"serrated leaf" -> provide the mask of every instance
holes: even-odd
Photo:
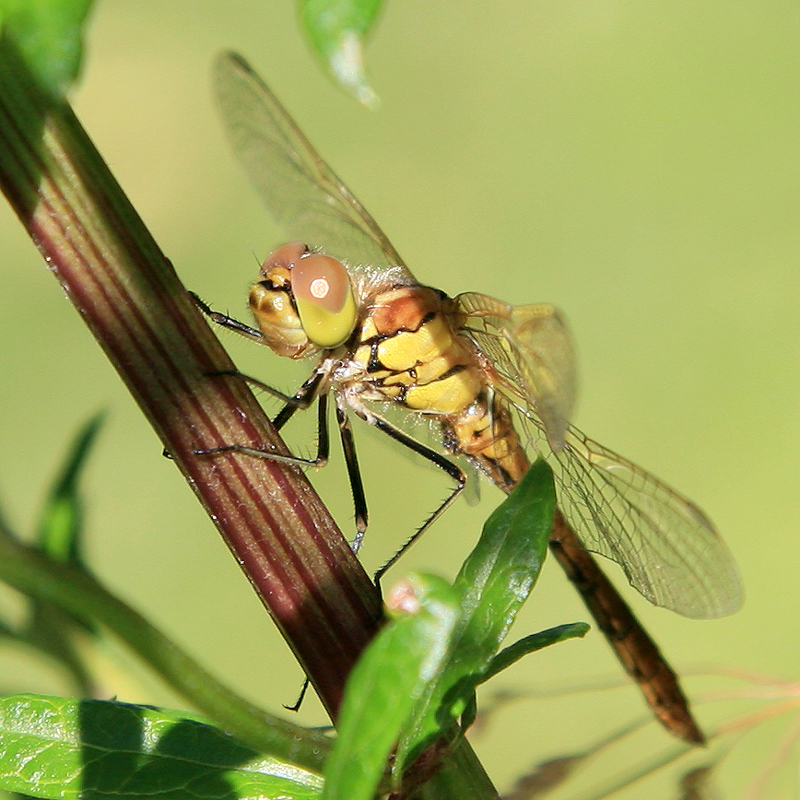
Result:
[[[91,797],[95,800],[185,800],[186,796],[225,800],[232,798],[279,798],[309,800],[320,797],[322,778],[295,766],[256,754],[221,730],[182,713],[106,701],[83,701],[27,694],[0,698],[0,789],[55,800]]]
[[[369,645],[349,676],[337,728],[338,735],[326,766],[325,800],[370,800],[385,770],[390,752],[421,694],[441,669],[458,616],[458,605],[454,590],[442,579],[431,576],[411,576],[391,592],[387,602],[398,608],[397,612]]]
[[[1,0],[0,5],[0,21],[5,29],[5,33],[13,38],[19,51],[36,76],[40,86],[53,98],[61,98],[69,87],[79,75],[83,51],[83,27],[91,6],[91,0]]]
[[[322,60],[329,72],[343,89],[367,106],[373,106],[379,101],[367,80],[363,63],[363,49],[365,38],[373,25],[381,5],[381,0],[299,0],[298,7],[301,24],[314,50]]]
[[[545,463],[539,459],[531,468],[512,493],[487,521],[479,542],[462,567],[454,586],[460,597],[461,615],[453,635],[451,649],[440,671],[428,685],[398,743],[395,758],[395,774],[399,774],[468,707],[476,685],[481,682],[490,663],[522,604],[532,589],[546,554],[555,508],[555,494],[552,473]]]

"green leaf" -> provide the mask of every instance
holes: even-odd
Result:
[[[555,508],[555,494],[552,472],[540,459],[531,468],[512,493],[487,521],[478,544],[462,567],[454,586],[461,599],[461,616],[454,632],[452,645],[442,669],[428,685],[398,743],[395,759],[395,773],[399,774],[468,707],[476,685],[480,683],[517,613],[533,587],[546,554]]]
[[[4,35],[10,35],[14,40],[18,49],[36,76],[40,86],[53,98],[61,98],[80,73],[83,49],[82,41],[83,29],[91,4],[91,0],[0,0],[0,20],[4,29]]]
[[[578,637],[583,637],[591,629],[587,623],[577,622],[558,626],[524,637],[512,645],[505,648],[493,657],[486,670],[482,682],[484,682],[528,654],[559,642]]]
[[[36,539],[41,549],[50,557],[61,562],[80,562],[80,537],[83,526],[83,506],[78,490],[78,484],[89,454],[103,421],[105,415],[101,413],[91,418],[80,431],[74,441],[46,501],[38,527]]]
[[[420,696],[441,668],[458,616],[458,604],[454,591],[446,582],[433,576],[412,576],[396,586],[387,600],[390,612],[394,611],[394,616],[372,641],[349,676],[337,728],[338,735],[326,767],[325,800],[370,800],[385,770],[390,752]]]
[[[301,25],[304,29],[314,50],[322,60],[329,72],[344,90],[367,106],[373,106],[378,102],[378,98],[367,81],[363,65],[363,50],[364,40],[374,23],[381,4],[380,0],[299,0],[298,8]]]
[[[82,695],[91,695],[94,681],[86,662],[84,649],[81,644],[87,631],[94,633],[95,627],[84,618],[69,614],[54,604],[32,594],[28,617],[23,624],[10,625],[0,618],[0,638],[31,648],[60,664],[73,682],[75,691]],[[45,502],[37,532],[38,549],[49,559],[60,563],[79,562],[80,536],[82,529],[82,505],[77,485],[90,449],[102,422],[102,415],[98,414],[87,422],[79,433],[69,451],[64,464]],[[9,557],[9,547],[13,553],[20,544],[9,525],[0,519],[0,538],[5,546],[3,568],[15,571],[14,559]],[[7,574],[3,578],[13,584],[13,580]],[[80,635],[80,640],[76,640],[76,630]]]
[[[0,789],[50,799],[91,797],[95,800],[184,800],[188,797],[217,798],[280,798],[308,800],[320,797],[321,777],[272,758],[260,756],[219,729],[181,713],[119,703],[93,700],[85,701],[29,695],[0,698]]]
[[[97,414],[88,421],[79,432],[68,452],[63,465],[46,499],[37,530],[36,541],[45,555],[57,562],[76,564],[82,568],[80,553],[83,527],[83,504],[78,489],[79,480],[103,420],[104,414]],[[74,681],[75,690],[82,695],[91,695],[93,679],[80,645],[75,640],[76,630],[83,636],[88,631],[95,633],[95,627],[85,620],[68,614],[51,603],[33,599],[30,623],[20,637],[60,663]]]

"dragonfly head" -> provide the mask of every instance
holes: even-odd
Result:
[[[350,277],[341,262],[329,256],[311,251],[304,243],[292,242],[277,249],[261,265],[261,279],[252,286],[250,292],[250,306],[267,344],[279,355],[295,358],[300,358],[315,354],[321,349],[335,348],[347,340],[354,330],[357,319],[357,309]]]

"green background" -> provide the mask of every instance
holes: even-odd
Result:
[[[243,53],[282,99],[301,127],[380,223],[420,281],[454,293],[474,289],[517,303],[552,301],[566,311],[579,347],[581,389],[577,426],[692,496],[716,522],[740,563],[748,596],[743,612],[720,622],[692,622],[650,607],[631,592],[635,609],[678,667],[721,666],[793,678],[799,673],[796,637],[800,442],[798,339],[800,332],[799,8],[790,2],[623,2],[389,3],[367,53],[370,74],[383,106],[369,113],[333,87],[309,55],[289,4],[109,0],[98,5],[90,26],[84,79],[73,97],[77,113],[187,286],[218,308],[247,320],[246,291],[260,261],[281,238],[227,149],[210,98],[208,72],[214,53],[227,46]],[[91,563],[104,580],[233,685],[270,709],[292,700],[302,676],[216,534],[9,210],[1,209],[0,495],[14,522],[25,527],[69,438],[87,415],[103,407],[111,412],[88,476]],[[501,788],[537,761],[581,749],[643,713],[634,689],[518,701],[498,713],[474,741]],[[383,562],[447,491],[447,482],[359,425],[357,435],[373,520],[363,557],[371,569]],[[619,668],[598,633],[532,657],[498,680],[505,689],[541,692],[619,678]],[[395,569],[394,577],[417,566],[452,577],[500,494],[487,486],[480,508],[459,503]],[[588,617],[556,566],[551,566],[517,624],[517,634]],[[741,790],[765,763],[783,732],[781,720],[758,729],[725,762],[720,783]],[[300,383],[308,370],[223,332],[240,368],[286,390]],[[587,767],[586,787],[643,754],[672,746],[653,725]],[[352,514],[344,469],[336,453],[333,466],[313,477],[347,531]],[[140,684],[108,686],[121,700],[178,703],[143,674]],[[690,677],[686,688],[697,697],[742,687],[729,678]],[[741,702],[698,706],[701,721],[711,724],[754,707]],[[54,675],[25,670],[23,688],[59,691]],[[311,430],[300,425],[295,435],[298,449],[312,449]],[[300,719],[321,724],[323,715],[313,700]],[[673,796],[667,778],[659,777],[660,796]],[[17,659],[1,651],[4,675]]]

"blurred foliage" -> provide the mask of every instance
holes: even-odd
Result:
[[[378,97],[368,84],[364,70],[364,50],[365,40],[373,26],[381,6],[380,0],[298,0],[299,18],[311,45],[329,72],[345,91],[350,93],[367,106],[375,106]]]
[[[83,55],[83,28],[92,4],[91,0],[4,0],[0,5],[0,22],[6,34],[12,36],[29,63],[33,67],[41,86],[55,98],[62,97],[80,73]]]

